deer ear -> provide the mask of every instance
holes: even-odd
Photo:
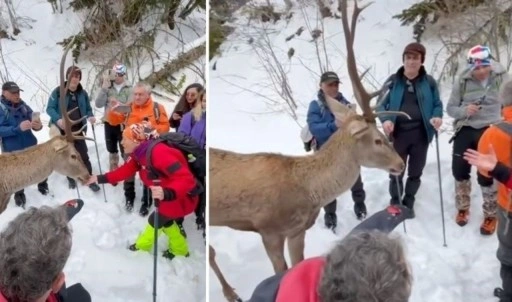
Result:
[[[343,105],[339,102],[333,98],[325,94],[325,99],[328,106],[330,110],[333,114],[336,113],[336,112],[344,115],[348,113],[350,110],[347,106]]]
[[[64,139],[56,139],[52,144],[53,149],[58,153],[59,152],[63,150],[68,147],[68,142]]]
[[[353,120],[347,125],[349,133],[355,138],[360,138],[366,132],[369,127],[368,123],[364,122],[366,121],[358,120]]]

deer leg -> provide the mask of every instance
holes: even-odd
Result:
[[[292,266],[294,266],[298,263],[304,260],[304,256],[305,236],[305,231],[302,231],[297,235],[293,237],[288,237],[288,248]]]
[[[7,206],[9,201],[12,194],[8,193],[0,193],[0,214],[4,212]]]
[[[241,298],[237,295],[232,287],[228,284],[216,262],[215,259],[216,254],[215,251],[211,245],[209,245],[209,263],[212,269],[216,275],[221,284],[223,293],[228,302],[243,302]]]
[[[288,267],[284,257],[284,245],[285,237],[280,234],[264,233],[260,233],[268,256],[272,263],[275,273],[286,271]]]

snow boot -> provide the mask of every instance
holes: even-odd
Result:
[[[336,228],[337,224],[337,217],[336,213],[326,213],[325,212],[324,217],[325,226],[330,229],[333,230]]]
[[[469,211],[470,205],[471,183],[469,179],[467,180],[455,181],[455,196],[456,208],[458,209],[458,213],[456,219],[456,221],[459,226],[463,226],[467,224],[468,220]]]
[[[460,227],[465,226],[468,222],[469,210],[459,210],[457,215],[456,218],[456,222]]]
[[[69,189],[76,189],[77,185],[75,180],[71,178],[67,178],[68,180],[68,185]]]
[[[354,212],[358,220],[362,220],[366,218],[367,214],[367,210],[366,206],[364,202],[354,202],[354,207],[353,205]]]
[[[402,203],[403,205],[411,210],[411,219],[414,218],[415,218],[414,205],[415,201],[415,197],[412,195],[406,193],[402,201]]]
[[[125,207],[126,211],[131,212],[133,211],[134,204],[134,200],[133,199],[129,200],[131,199],[126,199],[125,203]]]
[[[118,168],[119,164],[119,157],[118,153],[110,153],[109,156],[109,165],[110,171],[112,171]]]
[[[43,195],[47,195],[49,193],[49,189],[47,181],[45,180],[37,185],[38,191]]]
[[[16,192],[14,196],[15,202],[15,204],[19,207],[23,207],[21,208],[25,209],[26,201],[26,197],[24,193],[25,192]]]
[[[482,223],[480,229],[481,235],[491,235],[495,232],[497,224],[497,218],[495,217],[486,217]]]
[[[497,221],[496,215],[497,207],[497,189],[494,183],[493,185],[489,186],[481,186],[482,195],[483,199],[483,210],[485,219],[481,225],[480,229],[481,235],[491,235],[495,232]]]

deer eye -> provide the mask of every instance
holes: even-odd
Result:
[[[376,145],[382,145],[383,143],[384,142],[380,139],[376,139],[375,142]]]
[[[73,155],[72,153],[71,158],[75,160],[77,159],[77,156],[74,154]]]

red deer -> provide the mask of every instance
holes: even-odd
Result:
[[[59,135],[52,138],[48,141],[26,149],[21,151],[0,154],[0,215],[5,210],[12,194],[19,190],[42,181],[46,178],[54,171],[79,180],[85,182],[90,176],[86,167],[82,161],[80,156],[76,150],[73,143],[75,139],[92,139],[78,135],[82,129],[75,132],[71,132],[71,126],[82,122],[86,117],[74,121],[69,118],[69,114],[74,110],[66,112],[66,108],[65,97],[68,87],[64,85],[64,67],[66,55],[69,50],[69,45],[65,50],[61,61],[60,70],[60,94],[59,105],[64,122],[65,128],[65,135]]]
[[[365,7],[359,8],[356,3],[353,14],[352,24],[349,29],[347,15],[347,0],[341,0],[340,4],[347,51],[347,66],[356,100],[364,113],[360,115],[326,95],[327,104],[338,122],[342,123],[343,127],[336,131],[319,151],[307,156],[290,156],[268,153],[242,154],[209,147],[209,226],[226,226],[236,230],[257,232],[261,235],[264,247],[276,273],[289,269],[284,257],[284,243],[287,238],[292,266],[304,259],[305,232],[313,225],[320,212],[321,208],[349,189],[355,182],[359,175],[361,166],[382,169],[392,174],[399,175],[404,169],[405,165],[384,134],[379,131],[376,124],[376,116],[382,113],[374,112],[377,106],[371,107],[370,101],[381,93],[388,85],[373,93],[368,93],[361,82],[361,78],[358,74],[353,46],[357,17]],[[209,250],[210,265],[222,284],[223,293],[228,301],[242,301],[225,279],[215,261],[215,250],[210,245]],[[382,114],[400,114],[409,116],[402,112],[387,112]]]

